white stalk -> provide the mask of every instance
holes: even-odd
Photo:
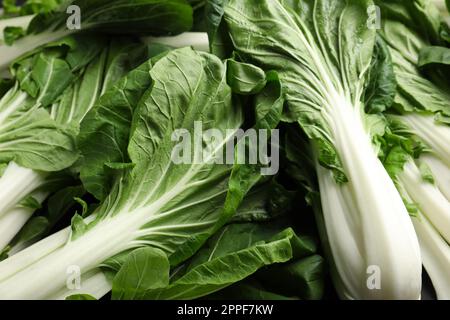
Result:
[[[436,184],[439,189],[449,202],[450,200],[450,167],[446,166],[441,160],[430,154],[425,154],[420,157],[420,162],[424,162],[431,169]]]
[[[317,172],[321,194],[322,194],[321,201],[327,235],[330,240],[330,247],[333,257],[333,263],[338,276],[334,279],[340,299],[354,299],[358,297],[361,285],[360,277],[356,275],[355,270],[359,271],[364,270],[363,250],[359,241],[362,237],[360,227],[358,220],[356,209],[352,205],[351,199],[349,200],[344,198],[350,194],[347,186],[337,186],[330,171],[317,164]]]
[[[209,42],[208,38],[207,33],[201,32],[187,32],[176,36],[164,37],[145,37],[141,39],[145,43],[158,43],[170,46],[175,48],[179,48],[183,47],[190,46],[197,50],[209,52]]]
[[[418,203],[420,209],[446,241],[450,243],[450,203],[434,184],[424,181],[423,180],[419,170],[412,160],[405,165],[403,172],[398,176],[403,186],[415,203]]]
[[[50,300],[63,300],[72,295],[81,294],[87,294],[97,299],[99,299],[106,295],[113,287],[104,274],[100,269],[95,269],[81,276],[79,287],[75,286],[73,289],[73,284],[67,286],[62,290],[54,295],[47,298]]]
[[[141,226],[153,218],[157,213],[162,203],[156,204],[131,212],[121,213],[101,221],[96,226],[81,237],[69,243],[67,229],[52,239],[44,239],[45,244],[41,241],[6,260],[0,262],[0,299],[47,299],[53,297],[64,289],[68,276],[66,272],[75,266],[84,274],[99,266],[106,259],[134,246],[133,240],[137,239],[137,233]]]
[[[335,106],[328,111],[333,122],[330,126],[333,132],[334,142],[349,181],[344,185],[337,185],[330,174],[318,168],[319,181],[324,220],[328,235],[330,247],[337,270],[344,287],[340,297],[351,299],[419,299],[421,290],[421,261],[419,244],[409,215],[393,182],[377,157],[372,145],[370,137],[365,131],[357,105],[355,109],[345,98],[336,95],[333,101]],[[371,270],[379,271],[380,287],[369,285]]]
[[[16,207],[19,203],[22,200],[28,196],[37,189],[46,183],[46,174],[22,167],[11,161],[0,179],[0,217],[2,217],[9,212],[10,216],[11,214],[10,210]]]
[[[5,248],[17,234],[34,213],[35,209],[24,207],[17,207],[7,212],[7,213],[0,217],[0,249]],[[45,199],[48,195],[48,192],[36,192],[31,195],[41,204]]]
[[[46,238],[19,252],[0,262],[1,267],[0,282],[38,261],[42,258],[62,247],[68,241],[71,232],[70,227],[68,227]]]
[[[144,241],[138,241],[141,236],[156,231],[157,227],[153,228],[140,229],[150,222],[170,215],[173,211],[161,212],[162,208],[173,200],[176,196],[190,187],[191,180],[204,166],[194,166],[186,173],[177,186],[150,204],[130,210],[124,208],[118,212],[112,212],[92,228],[77,239],[69,241],[70,233],[70,228],[63,230],[56,234],[35,244],[0,263],[0,299],[48,299],[64,289],[68,277],[67,271],[75,267],[83,274],[96,268],[108,258],[126,250],[149,244]],[[86,224],[96,217],[91,216],[86,219]],[[214,221],[203,221],[204,224],[212,225]]]
[[[71,234],[71,227],[67,227],[45,238],[23,250],[19,250],[14,247],[11,249],[9,258],[1,262],[2,273],[0,275],[0,282],[7,278],[31,265],[39,260],[43,257],[53,252],[66,244]],[[87,224],[95,220],[95,215],[91,215],[84,220]]]
[[[450,168],[450,126],[439,124],[435,122],[433,116],[427,116],[414,113],[400,116],[393,116],[397,119],[406,124],[413,129],[414,133],[426,143],[433,151],[437,157],[438,157]]]
[[[415,229],[419,239],[424,266],[428,273],[431,279],[437,295],[438,299],[450,299],[450,247],[449,243],[450,227],[450,204],[447,198],[441,193],[441,189],[428,182],[423,181],[419,170],[412,160],[405,165],[404,171],[399,176],[399,181],[403,189],[407,193],[403,196],[409,201],[417,203],[420,209],[416,217],[412,218]],[[448,168],[431,155],[425,155],[419,159],[431,165],[435,178],[441,174],[440,170]]]
[[[450,267],[450,245],[442,238],[437,230],[433,226],[425,216],[420,213],[417,218],[412,218],[419,240],[424,266],[431,279],[438,298],[440,300],[450,300],[450,277],[449,273]]]

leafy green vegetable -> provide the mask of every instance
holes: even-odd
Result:
[[[316,249],[315,244],[309,236],[297,236],[292,229],[286,226],[295,224],[291,215],[284,214],[276,218],[272,216],[280,209],[272,205],[273,201],[267,194],[277,183],[267,182],[252,189],[243,201],[236,214],[234,221],[242,221],[240,217],[247,217],[247,223],[232,223],[224,227],[208,240],[202,248],[189,260],[183,265],[173,268],[167,281],[162,287],[149,289],[139,298],[150,299],[192,299],[205,296],[236,283],[245,283],[258,279],[267,287],[280,294],[310,299],[319,298],[323,295],[323,258],[313,255]],[[282,289],[274,285],[270,279],[280,279],[281,276],[285,282],[290,282],[294,285]],[[149,267],[147,273],[136,267],[141,274],[147,274],[150,278],[155,272]],[[271,222],[260,222],[268,219],[261,216],[272,217]],[[254,288],[255,294],[259,289]]]
[[[364,99],[366,104],[366,111],[369,113],[379,113],[391,107],[394,101],[397,87],[396,79],[389,51],[385,42],[381,37],[377,37],[376,41],[376,45],[373,53],[372,62],[369,73],[368,86],[366,90]]]
[[[450,295],[450,279],[444,274],[450,266],[450,248],[448,244],[450,237],[447,231],[450,227],[450,187],[448,183],[450,175],[450,155],[448,147],[450,143],[450,107],[449,84],[445,62],[446,48],[441,47],[445,41],[446,28],[440,25],[440,19],[433,4],[420,0],[410,2],[397,0],[390,3],[379,2],[385,19],[381,34],[388,44],[393,58],[394,70],[399,85],[393,107],[402,115],[388,115],[396,139],[391,139],[393,147],[390,153],[393,157],[387,157],[385,165],[396,168],[392,175],[400,192],[410,208],[415,229],[419,239],[424,265],[432,281],[439,299],[447,299]]]
[[[219,231],[212,243],[216,242],[213,250],[207,247],[201,250],[210,251],[208,256],[204,256],[206,252],[201,251],[196,256],[198,260],[191,263],[187,272],[169,284],[168,281],[169,269],[166,270],[167,282],[161,283],[161,287],[149,288],[142,297],[148,299],[190,299],[197,298],[220,289],[245,278],[253,273],[263,266],[287,261],[293,258],[294,254],[300,255],[305,254],[301,251],[309,253],[311,245],[296,237],[292,230],[287,229],[266,242],[255,239],[249,247],[240,250],[232,245],[238,240],[242,231],[257,235],[254,231],[249,230],[248,227],[253,228],[253,225],[234,225]],[[148,277],[160,277],[165,273],[153,269],[149,264],[147,269],[140,271]],[[156,282],[148,280],[149,284]],[[136,292],[140,292],[139,286]]]
[[[284,264],[271,266],[269,268],[262,270],[257,274],[257,278],[268,288],[275,292],[280,292],[287,296],[295,297],[299,297],[303,299],[314,300],[318,300],[322,298],[324,294],[324,284],[325,262],[321,256],[317,255],[313,255],[308,257]]]
[[[112,286],[112,299],[133,300],[137,300],[145,298],[148,291],[163,288],[169,283],[169,276],[170,264],[166,255],[162,250],[149,247],[134,250],[129,254],[125,262],[115,277]]]
[[[233,60],[227,60],[227,81],[232,88],[234,92],[245,95],[252,94],[259,92],[266,84],[266,76],[263,70],[252,65],[238,62]]]
[[[418,66],[423,67],[430,65],[437,64],[441,64],[445,66],[450,65],[450,48],[431,46],[421,49],[419,57]]]
[[[211,52],[223,58],[230,56],[232,44],[223,22],[224,8],[228,3],[228,0],[207,0],[205,7],[206,30],[207,30],[210,43]]]
[[[119,38],[115,40],[88,35],[70,37],[49,45],[15,63],[12,70],[15,76],[15,85],[0,99],[0,161],[8,165],[0,179],[2,203],[0,207],[0,216],[3,220],[0,224],[2,230],[7,228],[9,232],[1,232],[0,247],[6,246],[17,233],[34,211],[24,208],[19,212],[15,207],[26,199],[34,198],[33,193],[38,192],[38,200],[32,209],[36,209],[52,190],[51,183],[54,178],[50,174],[70,167],[78,160],[79,154],[75,144],[75,138],[79,130],[79,124],[101,94],[122,76],[147,58],[146,46],[136,42]]]
[[[211,141],[204,141],[206,151],[204,161],[191,164],[175,165],[171,160],[171,152],[176,144],[172,139],[173,131],[181,128],[192,132],[197,121],[203,120],[203,129],[215,128],[224,133],[229,129],[234,133],[242,124],[242,111],[240,106],[232,103],[231,89],[226,83],[226,68],[217,57],[187,49],[170,51],[155,63],[149,72],[152,84],[143,94],[133,114],[127,156],[133,165],[111,165],[115,177],[109,193],[95,212],[85,219],[74,218],[72,227],[39,242],[4,261],[0,266],[0,297],[24,297],[43,298],[55,296],[64,289],[66,281],[64,272],[54,272],[75,265],[86,271],[94,269],[106,260],[131,249],[149,246],[162,250],[167,256],[171,265],[176,265],[190,257],[203,244],[205,240],[233,215],[245,194],[258,180],[253,170],[244,170],[246,165],[239,165],[236,170],[230,165],[218,165],[207,162],[218,153],[220,148],[211,148]],[[223,146],[234,139],[229,131],[217,146]],[[31,281],[25,280],[35,275],[34,267],[43,266],[40,270],[40,277]],[[139,67],[136,71],[126,77],[133,80],[143,70]],[[92,113],[102,106],[102,101],[107,101],[107,93]],[[119,85],[110,91],[121,91],[123,87]],[[30,254],[34,255],[25,261],[19,259]],[[109,112],[110,120],[118,115]],[[85,121],[96,121],[91,117],[87,117]],[[113,134],[110,141],[116,141]],[[77,230],[73,235],[70,230]]]
[[[65,8],[71,5],[78,6],[82,15],[82,26],[76,27],[67,26],[69,17],[65,10],[60,10],[44,11],[36,15],[31,21],[28,27],[26,36],[16,41],[13,46],[0,45],[2,56],[0,60],[0,70],[4,70],[13,61],[24,54],[36,48],[82,30],[93,30],[110,33],[123,34],[136,34],[167,35],[176,34],[192,29],[192,8],[189,3],[184,0],[135,0],[131,1],[119,0],[73,0],[64,2]]]
[[[442,115],[448,117],[450,111],[448,87],[445,79],[438,73],[433,74],[434,82],[424,77],[416,65],[419,61],[421,50],[432,44],[438,44],[439,24],[439,16],[434,7],[429,5],[427,1],[417,0],[410,2],[396,0],[389,3],[380,1],[381,13],[384,18],[380,34],[388,44],[391,54],[398,86],[394,107],[403,112],[411,112],[415,111]]]
[[[369,6],[374,2],[353,0],[341,1],[322,0],[312,1],[243,1],[231,0],[225,8],[224,15],[225,26],[236,54],[245,62],[254,64],[266,71],[275,70],[278,74],[286,97],[287,107],[284,114],[284,121],[298,123],[312,142],[312,160],[319,180],[323,217],[329,245],[333,260],[335,282],[341,297],[354,299],[373,298],[391,298],[416,299],[420,296],[421,278],[421,262],[419,245],[407,211],[399,194],[377,155],[380,142],[375,142],[385,130],[382,117],[365,114],[365,92],[370,89],[370,70],[374,72],[373,57],[378,55],[380,61],[387,63],[387,55],[381,44],[375,55],[376,30],[367,27]],[[367,270],[372,265],[379,266],[384,285],[378,290],[372,290],[366,286]],[[375,113],[390,98],[381,92],[382,100],[374,108]],[[393,86],[393,80],[387,70],[377,71],[389,80],[389,86]]]

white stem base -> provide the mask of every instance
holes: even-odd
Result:
[[[0,218],[0,250],[6,247],[22,228],[31,217],[35,211],[35,209],[22,207],[18,207],[11,210],[5,214]],[[31,195],[41,204],[49,194],[45,192],[37,192]]]
[[[74,287],[73,289],[65,288],[56,294],[47,298],[49,300],[64,300],[68,297],[72,295],[81,294],[87,294],[97,299],[101,298],[111,291],[112,286],[102,271],[95,269],[81,276],[79,287]]]
[[[20,202],[46,183],[46,174],[22,167],[11,161],[0,179],[0,218],[6,214],[11,210],[17,207]]]
[[[333,102],[335,107],[328,111],[332,121],[330,125],[335,147],[341,160],[348,182],[342,185],[337,184],[330,173],[318,169],[320,191],[325,225],[334,262],[344,288],[340,295],[349,299],[419,299],[421,292],[421,277],[422,267],[419,244],[409,215],[398,191],[376,154],[369,135],[365,130],[359,110],[360,106],[353,106],[346,97],[336,95]]]
[[[442,236],[445,239],[450,243],[450,203],[435,185],[431,183],[423,181],[422,177],[419,170],[412,160],[405,165],[403,172],[398,176],[401,182],[407,192],[414,202],[418,204],[420,210],[429,220]]]

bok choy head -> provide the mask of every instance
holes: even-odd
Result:
[[[450,52],[445,46],[445,34],[449,27],[444,24],[438,11],[431,2],[422,0],[408,1],[397,0],[389,2],[379,1],[383,22],[380,34],[387,43],[392,59],[397,85],[393,107],[385,112],[390,122],[390,132],[397,138],[391,139],[392,145],[389,151],[385,153],[387,166],[397,163],[393,176],[399,189],[408,205],[413,216],[413,221],[420,243],[425,268],[429,274],[439,299],[448,299],[450,295],[450,281],[447,271],[450,267],[450,148],[450,104],[448,68],[445,64],[445,52]]]
[[[177,265],[192,255],[206,239],[233,215],[244,195],[259,178],[250,165],[235,165],[217,164],[210,161],[223,152],[222,147],[234,141],[233,133],[243,125],[243,111],[240,103],[233,100],[231,89],[226,82],[226,67],[217,57],[186,48],[172,51],[158,56],[133,71],[104,95],[82,123],[79,141],[86,164],[81,175],[87,189],[101,199],[102,203],[93,215],[85,219],[75,214],[71,227],[37,243],[0,263],[0,298],[50,298],[58,296],[65,290],[67,268],[74,265],[87,277],[104,263],[114,263],[114,256],[137,248],[149,246],[160,249],[172,265]],[[195,127],[200,120],[204,130],[214,128],[222,133],[220,140],[201,140],[194,149],[196,158],[202,150],[203,160],[184,164],[175,164],[170,157],[177,142],[172,137],[177,128],[194,135]],[[40,278],[35,277],[35,268],[39,269]],[[102,156],[94,159],[103,154],[110,155],[109,161]],[[263,99],[268,100],[268,96],[264,94]]]
[[[372,141],[374,137],[384,134],[385,126],[381,117],[367,114],[363,101],[370,81],[369,73],[375,48],[376,30],[371,26],[368,14],[374,3],[368,0],[360,1],[353,0],[341,1],[322,0],[310,1],[280,1],[272,0],[240,2],[231,0],[225,8],[224,14],[225,34],[229,33],[229,43],[241,59],[253,63],[265,70],[276,70],[283,85],[288,107],[285,113],[285,121],[297,122],[312,141],[313,153],[316,163],[325,227],[335,268],[335,279],[340,297],[352,299],[416,299],[420,298],[421,278],[421,262],[419,246],[409,215],[393,182],[377,156],[378,148]],[[378,277],[380,283],[374,282],[372,276]]]

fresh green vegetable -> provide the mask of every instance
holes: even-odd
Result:
[[[446,273],[450,265],[450,235],[448,231],[450,227],[450,155],[448,146],[450,142],[450,129],[449,124],[450,106],[449,83],[446,78],[445,67],[438,64],[445,64],[446,48],[435,46],[442,44],[441,19],[435,7],[427,1],[420,0],[410,1],[397,0],[389,3],[380,2],[384,19],[380,34],[387,41],[393,60],[393,64],[398,86],[393,106],[397,114],[388,113],[393,133],[398,136],[387,158],[397,159],[396,170],[393,176],[396,181],[397,186],[410,209],[415,229],[419,238],[424,266],[430,276],[439,299],[448,299],[450,295],[450,280]]]
[[[288,110],[285,114],[285,120],[299,123],[312,142],[320,190],[324,221],[336,273],[335,282],[340,297],[354,299],[382,298],[387,299],[416,299],[420,298],[421,278],[421,262],[419,245],[407,211],[395,186],[377,156],[377,144],[372,144],[372,139],[381,135],[384,129],[383,121],[378,116],[366,114],[363,99],[364,93],[369,86],[368,80],[375,44],[375,29],[367,28],[367,13],[372,1],[333,1],[329,0],[281,2],[273,0],[240,2],[231,0],[225,9],[224,20],[235,51],[241,58],[266,70],[276,70],[285,89]],[[369,286],[370,276],[375,269],[379,271],[382,286]]]
[[[253,224],[244,224],[227,227],[217,233],[208,246],[201,250],[191,263],[187,266],[188,270],[183,275],[178,275],[177,270],[169,279],[169,262],[164,254],[158,256],[157,260],[146,264],[142,263],[132,255],[128,257],[113,282],[113,299],[190,299],[197,298],[218,290],[247,277],[263,266],[272,264],[285,262],[295,257],[300,257],[314,250],[312,244],[301,238],[297,238],[291,229],[287,229],[266,240],[267,234],[261,233],[265,238],[249,237],[250,243],[239,241],[242,233],[258,236],[258,226]],[[163,264],[164,268],[155,270],[155,266]],[[213,251],[208,252],[212,243],[214,243]],[[155,254],[147,248],[147,255]],[[151,281],[157,278],[161,282]],[[241,250],[238,245],[244,245]],[[236,268],[229,268],[232,264]],[[141,269],[144,265],[147,269]]]
[[[450,299],[450,47],[450,23],[444,1],[416,0],[111,0],[32,0],[24,1],[4,0],[0,20],[0,118],[0,299],[60,299],[73,300],[118,299],[318,299],[338,296],[343,299],[419,299],[428,297],[429,281],[422,282],[422,263],[429,276],[438,299]],[[330,291],[328,271],[334,286]]]
[[[0,71],[6,69],[14,60],[38,47],[57,40],[69,35],[81,31],[94,30],[103,32],[121,34],[137,34],[166,35],[177,34],[192,29],[192,6],[184,0],[135,0],[131,1],[117,0],[73,0],[63,2],[64,10],[56,9],[52,11],[40,13],[32,19],[26,31],[26,35],[14,42],[14,46],[0,45],[1,56],[0,61]],[[79,8],[82,15],[82,25],[76,28],[67,26],[70,14],[64,9],[72,5]]]
[[[52,44],[23,59],[16,62],[13,68],[16,84],[4,96],[0,102],[0,120],[1,124],[0,135],[0,161],[7,166],[0,178],[1,193],[0,218],[0,247],[4,248],[18,232],[37,208],[30,199],[39,204],[55,189],[55,173],[70,167],[78,159],[79,154],[75,146],[75,138],[79,130],[79,124],[101,94],[124,74],[147,58],[146,46],[130,40],[119,39],[111,41],[106,38],[89,36],[79,36],[75,38],[67,38],[58,43]]]
[[[175,143],[171,137],[175,129],[182,128],[192,131],[196,122],[202,119],[204,129],[215,128],[225,133],[226,129],[240,129],[243,119],[241,105],[232,103],[231,89],[226,83],[226,68],[217,57],[187,49],[180,49],[155,58],[132,72],[101,98],[99,103],[84,120],[80,139],[99,142],[104,138],[109,143],[102,145],[105,155],[115,156],[109,159],[99,158],[89,163],[89,168],[82,172],[82,179],[87,189],[103,200],[98,209],[86,219],[75,214],[70,229],[65,229],[41,241],[0,263],[0,298],[50,298],[59,296],[66,285],[66,269],[74,265],[81,270],[81,275],[90,279],[90,273],[114,256],[132,249],[149,246],[165,253],[171,265],[176,265],[188,258],[197,250],[207,238],[232,216],[248,189],[258,181],[259,173],[244,165],[233,166],[212,164],[207,160],[215,157],[222,147],[234,139],[230,133],[224,135],[222,141],[204,141],[204,161],[191,164],[175,165],[171,160],[171,153]],[[86,161],[101,149],[95,144],[84,144]],[[35,277],[37,271],[40,275],[39,279]]]
[[[278,196],[273,190],[280,187],[275,183],[269,182],[256,187],[246,196],[235,215],[234,222],[224,227],[208,240],[198,252],[184,264],[172,268],[166,255],[160,249],[144,248],[134,250],[131,254],[121,255],[106,262],[103,269],[107,272],[117,273],[111,282],[104,278],[104,288],[113,290],[112,299],[191,299],[201,297],[226,287],[253,274],[270,288],[276,286],[269,280],[276,275],[277,280],[281,278],[290,289],[286,291],[279,288],[273,289],[293,296],[310,299],[322,298],[323,292],[323,259],[317,255],[312,255],[315,251],[316,246],[310,237],[295,235],[292,229],[287,226],[293,223],[284,213],[280,216],[279,208],[273,203]],[[261,266],[288,261],[290,263],[275,265],[255,273]],[[94,292],[95,287],[84,286],[79,292]],[[90,279],[101,276],[99,269],[96,274],[92,274]],[[63,292],[60,297],[64,298],[70,292]],[[233,265],[240,269],[228,267]],[[241,223],[243,218],[247,222]]]

